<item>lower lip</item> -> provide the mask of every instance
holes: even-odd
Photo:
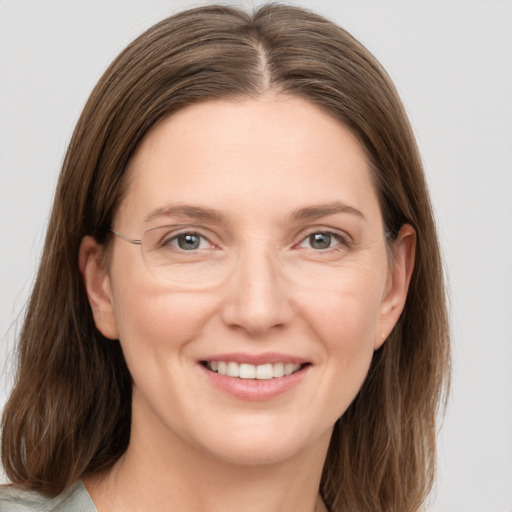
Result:
[[[271,399],[288,391],[294,388],[303,380],[311,366],[307,365],[291,375],[282,377],[262,380],[258,379],[244,379],[229,377],[209,370],[201,364],[199,365],[211,384],[222,391],[242,400],[255,401],[261,401]]]

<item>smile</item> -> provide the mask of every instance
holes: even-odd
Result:
[[[258,354],[234,353],[213,355],[198,361],[198,366],[209,383],[215,388],[234,397],[238,400],[255,401],[263,401],[271,399],[290,391],[300,385],[306,378],[313,366],[313,362],[291,354],[267,353]]]
[[[242,379],[249,379],[268,380],[291,375],[300,370],[302,365],[298,364],[279,362],[273,364],[269,363],[257,365],[246,363],[239,363],[232,361],[209,361],[205,363],[206,368],[212,371],[224,376]]]

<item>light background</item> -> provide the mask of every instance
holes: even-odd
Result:
[[[398,87],[418,138],[437,214],[449,280],[455,363],[452,394],[440,439],[440,472],[431,508],[437,512],[512,512],[512,2],[508,0],[373,0],[305,0],[290,3],[306,6],[332,18],[363,42],[385,66]],[[71,132],[87,96],[103,70],[119,51],[144,29],[166,15],[202,2],[147,0],[60,0],[0,0],[0,369],[6,367],[0,382],[0,407],[5,401],[10,380],[8,353],[16,337],[16,320],[24,305],[36,270],[56,179]],[[253,5],[242,1],[237,5]]]

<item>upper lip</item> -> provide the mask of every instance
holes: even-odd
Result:
[[[239,364],[246,363],[256,365],[282,363],[287,363],[303,365],[309,363],[310,361],[298,356],[287,354],[271,352],[264,353],[257,354],[241,353],[231,353],[217,354],[210,356],[201,359],[201,362],[221,361],[228,362],[235,362]]]

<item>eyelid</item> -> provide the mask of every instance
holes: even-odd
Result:
[[[334,237],[338,240],[344,245],[349,246],[354,243],[353,238],[347,232],[340,229],[324,226],[326,225],[320,225],[316,226],[311,226],[305,229],[302,229],[294,238],[298,241],[292,245],[296,246],[302,243],[309,237],[314,234],[328,234]]]
[[[165,236],[162,236],[161,240],[166,239],[175,239],[179,236],[185,234],[193,234],[201,237],[208,241],[208,243],[217,248],[227,244],[219,233],[213,232],[207,227],[201,224],[184,224],[174,224],[157,226],[153,226],[147,229],[146,232],[166,229]],[[292,247],[297,247],[302,243],[310,236],[317,233],[328,234],[339,240],[341,245],[349,246],[354,243],[353,237],[345,231],[337,228],[329,227],[322,225],[316,225],[301,229],[293,238],[296,242],[292,243]]]
[[[171,236],[166,240],[166,245],[170,245],[178,250],[184,250],[179,247],[177,242],[180,237],[186,235],[192,235],[197,237],[203,240],[209,246],[206,249],[217,248],[216,244],[212,243],[209,239],[200,233],[192,231],[182,231]],[[193,250],[191,248],[190,252],[199,251],[197,250],[205,249],[204,247],[199,247]]]
[[[336,233],[324,231],[322,232],[314,232],[307,236],[299,242],[296,246],[298,248],[312,251],[316,253],[329,253],[334,251],[345,250],[350,246],[346,239]],[[334,244],[324,248],[316,248],[310,246],[309,240],[312,236],[318,234],[322,234],[331,237],[330,243],[334,241]]]
[[[207,241],[212,247],[219,248],[220,244],[211,239],[220,238],[218,235],[214,235],[209,229],[202,225],[184,224],[179,225],[168,225],[156,226],[148,228],[146,232],[161,230],[165,231],[165,233],[160,239],[160,244],[164,241],[168,243],[173,240],[176,240],[180,235],[192,234],[200,237]],[[206,234],[205,232],[209,233],[211,234]]]

